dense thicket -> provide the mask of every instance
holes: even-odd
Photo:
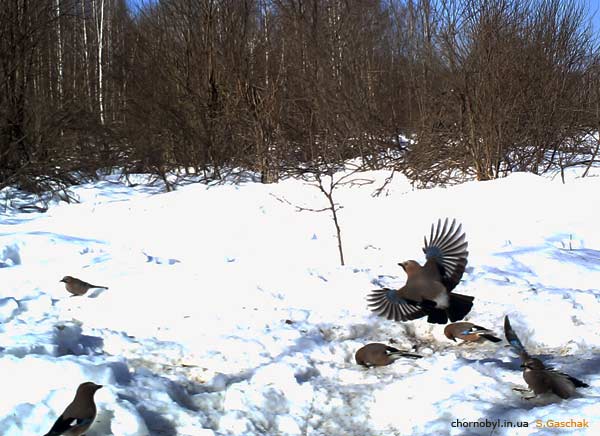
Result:
[[[361,156],[372,169],[391,162],[419,183],[446,183],[457,174],[471,174],[480,179],[496,178],[514,170],[541,172],[558,165],[566,166],[578,158],[595,159],[596,145],[583,141],[586,135],[600,128],[600,63],[583,2],[568,0],[155,0],[133,11],[124,0],[5,0],[0,11],[0,187],[11,184],[36,191],[72,184],[115,167],[127,172],[151,172],[161,176],[174,169],[191,169],[217,179],[233,167],[254,170],[268,183],[287,173],[337,165],[345,159]]]

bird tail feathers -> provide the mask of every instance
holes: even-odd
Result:
[[[460,321],[471,311],[473,304],[474,297],[453,293],[449,293],[449,307],[447,308],[448,316],[451,322]]]
[[[581,387],[586,388],[590,386],[586,383],[574,377],[570,376],[567,375],[568,379],[576,386],[574,387]]]
[[[427,311],[428,317],[427,321],[430,323],[439,324],[446,324],[448,321],[448,315],[445,310],[439,309],[431,308]]]
[[[403,351],[395,351],[397,352],[393,352],[389,353],[389,356],[395,359],[401,358],[403,357],[416,358],[414,359],[422,358],[423,356],[416,354]]]

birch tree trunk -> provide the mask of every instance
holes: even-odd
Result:
[[[61,9],[60,0],[55,0],[56,16],[57,46],[58,80],[57,84],[58,96],[58,103],[60,108],[62,108],[63,102],[63,47],[61,31]]]
[[[93,107],[92,102],[92,91],[90,77],[90,61],[87,24],[86,13],[86,0],[81,0],[82,19],[83,29],[83,38],[84,56],[85,62],[84,73],[85,87],[87,94],[87,104],[91,112]]]
[[[104,14],[105,6],[104,8],[105,0],[99,0],[99,6],[96,0],[92,1],[94,12],[96,29],[97,47],[97,95],[100,121],[102,126],[105,124],[104,103],[104,79],[103,75],[104,33]]]

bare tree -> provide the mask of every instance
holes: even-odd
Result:
[[[597,149],[583,139],[597,128],[597,53],[581,0],[169,0],[148,1],[132,12],[125,0],[10,0],[0,11],[0,184],[17,184],[42,191],[92,178],[105,169],[120,168],[126,173],[147,171],[166,181],[170,172],[185,177],[194,172],[216,180],[239,168],[252,172],[266,184],[320,161],[335,169],[351,159],[360,158],[365,168],[376,169],[390,164],[420,185],[448,183],[461,177],[496,178],[514,171],[544,172],[597,160]],[[320,169],[322,187],[327,194],[329,170]]]
[[[367,179],[358,175],[365,169],[364,165],[357,163],[347,163],[343,166],[327,163],[322,158],[319,164],[308,165],[294,169],[294,173],[310,185],[318,189],[323,196],[326,202],[326,206],[322,208],[316,208],[305,204],[301,205],[297,204],[293,205],[297,211],[301,212],[305,211],[318,213],[329,212],[334,226],[340,265],[344,266],[346,262],[344,252],[344,247],[342,235],[342,227],[339,215],[339,211],[344,207],[335,200],[337,190],[343,187],[355,185],[364,185],[373,183],[373,180]],[[291,204],[288,200],[277,198],[283,203]]]
[[[585,74],[592,45],[583,7],[575,1],[542,0],[538,1],[480,0],[466,0],[457,2],[441,2],[434,12],[437,29],[433,37],[435,44],[419,57],[430,60],[428,66],[435,77],[436,85],[432,86],[423,77],[421,85],[417,87],[421,124],[416,133],[418,139],[411,149],[407,160],[408,172],[423,184],[450,181],[456,174],[475,175],[480,181],[500,177],[512,171],[545,172],[551,167],[561,147],[566,151],[570,142],[581,135],[581,115],[575,110],[582,107],[581,91],[585,86]]]

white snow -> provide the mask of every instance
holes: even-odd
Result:
[[[492,428],[453,428],[453,421],[528,422],[529,428],[493,429],[493,435],[600,434],[600,283],[599,178],[567,176],[567,183],[523,173],[488,182],[467,182],[453,187],[417,190],[399,173],[378,197],[372,195],[391,173],[377,170],[348,176],[359,182],[336,189],[346,266],[340,266],[331,214],[299,210],[325,208],[326,200],[316,187],[292,178],[276,184],[188,184],[169,194],[143,184],[131,188],[111,175],[105,181],[73,188],[81,203],[54,202],[46,213],[21,213],[9,204],[0,221],[0,435],[43,435],[70,401],[78,384],[90,380],[105,386],[96,395],[99,414],[88,436],[335,435],[490,435]],[[406,278],[397,263],[411,258],[423,262],[422,242],[433,222],[449,215],[462,223],[469,243],[469,265],[456,291],[477,298],[468,320],[492,329],[501,337],[505,314],[531,354],[591,385],[567,401],[552,397],[526,401],[512,387],[525,387],[517,356],[503,343],[459,346],[443,337],[443,326],[428,324],[424,319],[403,323],[384,320],[369,312],[365,298],[372,288],[401,286]],[[354,363],[354,352],[365,343],[392,340],[398,348],[416,348],[425,358],[400,360],[390,366],[366,370]],[[110,289],[89,291],[84,297],[70,297],[59,280],[67,274]],[[590,429],[536,428],[536,420],[589,420]]]

